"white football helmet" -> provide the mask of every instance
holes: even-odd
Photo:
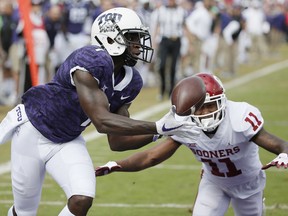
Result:
[[[152,60],[153,52],[150,33],[148,32],[148,28],[144,26],[139,16],[132,10],[127,8],[121,7],[116,7],[103,12],[96,18],[92,26],[91,33],[91,45],[98,45],[105,49],[112,56],[119,56],[124,54],[124,60],[126,65],[130,66],[134,66],[137,62],[138,59],[148,63]],[[137,55],[130,53],[128,47],[132,45],[136,45],[140,47],[140,53],[141,54]],[[135,36],[137,37],[135,41]]]
[[[195,75],[199,77],[203,80],[206,88],[206,97],[204,103],[208,103],[215,102],[217,103],[217,110],[211,113],[202,115],[191,115],[193,119],[200,128],[204,131],[212,131],[216,129],[219,124],[223,121],[225,114],[226,103],[226,99],[225,90],[222,83],[218,77],[209,73],[200,73]]]

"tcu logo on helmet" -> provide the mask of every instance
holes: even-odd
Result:
[[[98,18],[99,23],[98,21],[99,28],[101,33],[106,32],[114,32],[115,30],[115,26],[114,24],[120,21],[122,17],[122,14],[116,13],[108,13],[103,15],[99,17]],[[112,24],[111,22],[112,20]]]

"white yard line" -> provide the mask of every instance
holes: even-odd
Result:
[[[255,71],[246,75],[242,76],[224,84],[226,90],[234,88],[252,81],[259,78],[276,72],[280,70],[288,67],[288,60],[283,61]],[[160,103],[134,115],[131,115],[131,118],[142,120],[150,117],[154,115],[167,109],[167,112],[170,105],[170,101],[167,101]],[[94,131],[84,135],[85,140],[88,142],[96,139],[104,135],[97,132],[98,131]],[[0,175],[10,172],[10,162],[5,162],[7,163],[0,164]]]
[[[166,203],[158,204],[152,204],[154,203],[148,204],[136,204],[118,203],[93,203],[93,206],[99,207],[116,208],[186,208],[184,209],[189,208],[188,209],[193,207],[193,205],[189,204]],[[66,201],[42,201],[41,200],[40,205],[57,206],[64,206],[66,203]],[[286,204],[274,204],[269,206],[265,206],[266,210],[272,210],[277,209],[284,210],[288,210],[288,205]],[[4,204],[11,205],[13,204],[13,200],[0,200],[0,204]]]
[[[0,164],[0,175],[10,172],[11,168],[10,163],[11,165],[10,161],[2,164]]]

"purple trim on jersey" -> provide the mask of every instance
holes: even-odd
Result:
[[[81,108],[75,86],[71,82],[71,78],[70,73],[76,68],[83,68],[83,73],[90,73],[95,79],[99,81],[99,87],[103,90],[107,97],[110,104],[110,111],[115,112],[126,103],[130,103],[139,93],[143,85],[142,79],[138,71],[133,69],[133,76],[131,80],[122,91],[115,91],[113,87],[113,63],[111,58],[107,52],[96,46],[86,46],[73,52],[60,67],[52,81],[44,85],[33,87],[26,92],[22,98],[28,118],[37,130],[48,139],[56,143],[62,143],[70,141],[78,137],[88,125],[82,123],[87,122],[88,118]],[[115,86],[124,78],[125,70],[123,69],[115,79]],[[123,100],[123,95],[125,95]]]
[[[122,106],[126,104],[130,103],[136,98],[143,86],[143,81],[141,76],[138,71],[134,68],[132,68],[132,73],[133,73],[131,81],[121,90],[114,90],[113,95],[109,100],[110,106],[110,111],[114,113]],[[115,78],[115,86],[116,86],[123,80],[125,73],[128,73],[128,71],[125,71],[123,67],[122,70]]]

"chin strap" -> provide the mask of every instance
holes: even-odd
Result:
[[[132,67],[136,65],[138,59],[134,58],[128,51],[127,49],[126,49],[123,55],[124,55],[124,61],[125,65]]]
[[[99,39],[97,36],[94,37],[95,39],[98,43],[102,49],[106,50],[103,44]]]

